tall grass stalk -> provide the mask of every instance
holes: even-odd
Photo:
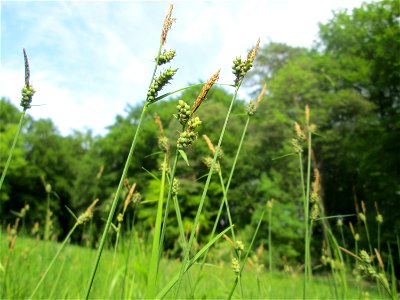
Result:
[[[160,186],[160,190],[158,204],[156,219],[152,248],[147,286],[147,290],[146,297],[150,298],[154,297],[157,284],[157,278],[158,264],[160,253],[160,238],[162,217],[163,211],[163,207],[165,187],[166,174],[167,166],[167,160],[168,162],[167,154],[165,154],[164,159],[162,163],[162,174]]]
[[[247,60],[243,61],[239,58],[234,59],[234,67],[233,69],[236,76],[235,83],[235,90],[227,113],[225,119],[224,123],[215,152],[211,165],[213,166],[216,164],[225,132],[226,128],[228,122],[232,111],[233,105],[237,97],[238,92],[245,76],[252,66],[259,46],[260,40],[258,40],[256,46],[248,53]],[[185,267],[189,261],[190,253],[193,243],[197,227],[204,204],[213,172],[213,168],[210,168],[203,191],[198,208],[189,240],[188,244],[184,252],[184,258],[176,288],[174,298],[177,298],[183,277],[185,271]]]
[[[273,267],[272,254],[272,212],[274,199],[272,199],[267,202],[268,214],[268,242],[269,266],[269,272],[271,276],[272,274]]]
[[[189,262],[190,251],[193,244],[194,238],[196,232],[196,228],[198,224],[205,200],[209,185],[212,177],[213,170],[212,167],[209,171],[202,195],[193,225],[188,244],[184,252],[183,264],[182,265],[174,297],[176,299],[179,291],[185,270],[186,266]],[[240,87],[240,83],[236,88],[227,114],[225,120],[216,149],[213,159],[212,166],[216,163],[218,155],[226,128],[233,106],[237,96],[238,91]]]
[[[22,91],[22,99],[20,104],[23,108],[17,129],[8,157],[0,179],[0,192],[8,170],[18,139],[21,132],[22,127],[26,112],[27,109],[31,108],[31,104],[33,95],[35,91],[29,82],[30,78],[30,74],[29,63],[25,48],[23,51],[25,67],[25,85]]]
[[[14,151],[16,145],[21,131],[23,122],[25,117],[26,112],[25,108],[21,113],[20,120],[17,129],[8,157],[0,179],[0,191],[2,187],[2,186],[8,170]]]
[[[90,294],[94,279],[100,260],[110,226],[116,209],[123,184],[124,180],[126,177],[133,155],[138,137],[143,123],[143,119],[151,102],[149,94],[148,97],[143,107],[135,133],[124,167],[116,192],[112,203],[104,230],[102,235],[95,262],[93,267],[89,281],[85,298],[88,299]],[[155,80],[155,76],[159,63],[161,51],[166,39],[167,33],[171,26],[174,21],[171,17],[173,7],[171,4],[170,6],[165,19],[161,36],[158,50],[154,67],[149,86],[149,91],[150,91]]]

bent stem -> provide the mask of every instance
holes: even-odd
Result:
[[[21,115],[20,120],[18,125],[16,134],[15,134],[12,146],[10,150],[9,155],[7,160],[3,171],[1,176],[0,183],[0,190],[1,190],[3,183],[9,167],[15,148],[15,147],[21,131],[24,118],[25,117],[26,109],[24,109],[21,113]]]

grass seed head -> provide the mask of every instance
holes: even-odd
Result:
[[[232,258],[231,264],[233,271],[237,274],[241,273],[240,272],[240,265],[238,260],[235,256],[234,258]]]
[[[173,115],[178,119],[181,124],[181,125],[185,125],[188,121],[190,117],[191,114],[190,107],[184,100],[180,100],[179,99],[178,104],[176,107],[177,111],[177,115]]]
[[[92,203],[86,210],[84,213],[79,216],[77,222],[78,224],[82,224],[87,222],[91,219],[93,215],[93,211],[94,207],[97,203],[99,200],[100,199],[95,199]]]
[[[172,24],[176,21],[176,19],[171,17],[172,16],[173,6],[171,3],[170,5],[165,18],[162,30],[161,39],[161,44],[163,45],[165,44],[168,32],[171,28]]]
[[[310,111],[308,103],[305,107],[305,113],[306,125],[308,126],[310,123]]]
[[[30,72],[29,63],[25,48],[24,47],[23,51],[25,67],[25,84],[21,91],[22,97],[20,105],[26,110],[30,108],[31,106],[32,98],[35,91],[29,81],[30,81]]]
[[[163,53],[161,53],[157,61],[157,58],[155,59],[158,63],[159,66],[169,62],[175,57],[176,51],[174,50],[164,50]]]
[[[165,70],[158,76],[158,77],[154,79],[148,91],[147,96],[147,100],[150,104],[156,101],[156,97],[158,96],[158,92],[161,91],[164,86],[169,83],[169,82],[173,77],[176,73],[178,69],[176,68],[169,68]]]
[[[216,72],[215,72],[207,82],[208,83],[204,84],[202,89],[200,93],[196,99],[192,107],[191,111],[191,115],[193,115],[198,108],[205,99],[208,93],[211,88],[219,78],[220,69]]]

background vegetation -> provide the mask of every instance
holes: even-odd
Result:
[[[293,122],[304,119],[303,113],[306,103],[311,107],[311,121],[316,124],[318,135],[314,138],[313,157],[321,175],[322,198],[327,216],[354,215],[342,218],[344,225],[344,235],[350,249],[354,247],[349,222],[355,224],[357,232],[364,233],[364,228],[358,217],[361,200],[365,202],[372,244],[377,245],[376,209],[383,215],[381,245],[386,250],[389,245],[394,253],[400,227],[400,94],[400,12],[399,1],[386,1],[369,3],[350,12],[337,12],[329,22],[320,25],[319,38],[310,49],[293,47],[272,42],[261,47],[247,84],[254,89],[254,98],[258,95],[264,82],[268,84],[267,95],[250,124],[229,193],[232,218],[243,240],[248,240],[260,214],[260,209],[270,197],[276,199],[271,224],[276,266],[283,268],[288,261],[292,264],[301,264],[304,242],[301,189],[298,177],[298,162],[295,156],[283,156],[292,152]],[[76,229],[81,232],[71,237],[74,243],[95,246],[99,237],[135,131],[142,105],[127,106],[127,117],[117,116],[105,136],[94,136],[90,131],[61,136],[51,119],[27,119],[0,195],[0,217],[2,229],[12,222],[27,203],[30,208],[23,220],[23,232],[29,235],[35,223],[39,222],[39,236],[45,235],[45,219],[48,203],[52,212],[50,234],[55,239],[62,240],[75,221],[66,213],[65,205],[75,211],[83,211],[93,199],[100,198],[89,232],[88,226]],[[150,233],[155,222],[159,186],[160,166],[162,159],[158,146],[159,131],[152,113],[148,113],[128,176],[130,182],[136,182],[143,203],[136,219],[136,228],[145,235]],[[202,190],[202,177],[208,170],[202,159],[210,154],[205,140],[199,140],[188,152],[190,168],[180,161],[176,176],[181,180],[180,202],[184,225],[189,233]],[[216,144],[231,97],[224,88],[212,88],[198,115],[202,121],[200,135],[205,134]],[[246,117],[245,109],[247,98],[236,103],[223,143],[222,170],[229,170],[235,153]],[[19,109],[3,98],[0,103],[0,170],[4,166],[19,120]],[[193,88],[176,97],[151,105],[150,110],[159,114],[167,136],[172,141],[176,139],[179,128],[173,117],[178,98],[193,102],[200,90]],[[219,179],[214,175],[205,204],[205,210],[200,221],[200,239],[210,234],[222,194]],[[178,254],[178,226],[169,226],[165,245],[172,256]],[[317,265],[320,258],[322,229],[315,227],[311,258]],[[267,223],[263,222],[255,247],[266,243],[268,236]],[[358,247],[368,249],[367,237],[363,233]],[[228,220],[225,214],[219,224],[221,229],[226,227]],[[170,214],[170,222],[176,222],[174,214]],[[335,225],[338,219],[330,219],[331,224]],[[396,255],[394,266],[400,263]]]

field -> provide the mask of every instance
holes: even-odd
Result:
[[[23,50],[25,81],[22,89],[21,112],[5,99],[1,99],[0,115],[6,122],[0,125],[0,149],[9,149],[7,159],[1,158],[0,201],[5,204],[0,207],[0,282],[2,299],[233,299],[397,299],[400,254],[398,198],[399,193],[398,142],[397,98],[393,95],[400,87],[378,81],[375,86],[371,83],[382,70],[396,76],[396,62],[380,63],[382,49],[372,62],[357,43],[348,54],[346,46],[336,50],[337,38],[345,27],[347,43],[352,43],[354,29],[362,35],[373,25],[377,36],[395,40],[391,31],[382,30],[375,13],[392,20],[397,7],[391,0],[362,6],[350,16],[343,12],[320,28],[320,38],[327,46],[316,51],[290,47],[280,44],[262,45],[259,38],[243,57],[232,57],[232,83],[219,83],[221,69],[213,70],[208,80],[168,92],[164,91],[179,70],[173,67],[176,51],[165,48],[167,36],[176,20],[172,17],[173,5],[169,6],[163,25],[145,101],[131,108],[127,117],[118,116],[106,135],[93,137],[89,132],[60,137],[50,120],[33,120],[27,115],[35,95],[27,52]],[[239,91],[248,80],[258,88],[249,102],[239,99]],[[359,31],[360,21],[368,29]],[[393,26],[393,32],[400,34],[399,28]],[[389,43],[376,43],[378,47]]]
[[[113,254],[112,250],[106,250],[93,287],[91,298],[96,299],[111,299],[120,298],[123,292],[127,299],[143,299],[146,293],[145,289],[148,272],[149,251],[142,239],[135,238],[136,250],[132,254],[128,268],[126,287],[122,291],[122,283],[125,270],[126,251],[125,247],[119,251],[118,258],[113,267]],[[13,299],[22,299],[28,297],[37,283],[41,274],[49,264],[60,245],[53,242],[37,241],[31,238],[18,237],[15,249],[9,262],[7,282],[4,286],[2,298]],[[95,259],[95,251],[91,249],[69,245],[61,256],[40,288],[35,298],[64,299],[83,299],[86,291],[82,288],[90,275],[90,262]],[[243,286],[243,294],[245,299],[302,299],[303,276],[301,270],[292,273],[276,272],[270,273],[262,267],[259,271],[255,266],[248,266],[243,274],[242,282]],[[207,264],[202,273],[194,298],[199,299],[225,299],[235,279],[235,275],[230,269],[229,262],[222,260],[211,264]],[[327,274],[315,276],[309,291],[309,298],[318,299],[325,299],[342,298],[342,287],[337,291],[339,295],[335,294],[332,278]],[[380,298],[372,283],[363,282],[359,287],[355,282],[351,282],[345,297],[352,299],[365,298],[367,292],[370,299]],[[179,262],[175,260],[162,259],[160,266],[160,286],[164,285],[179,269]],[[186,281],[179,298],[190,298],[190,290]],[[2,253],[8,252],[4,236],[1,241]],[[197,278],[199,266],[194,266],[191,272],[192,277]],[[233,300],[242,298],[238,289],[233,295]],[[171,292],[165,298],[172,298]]]

